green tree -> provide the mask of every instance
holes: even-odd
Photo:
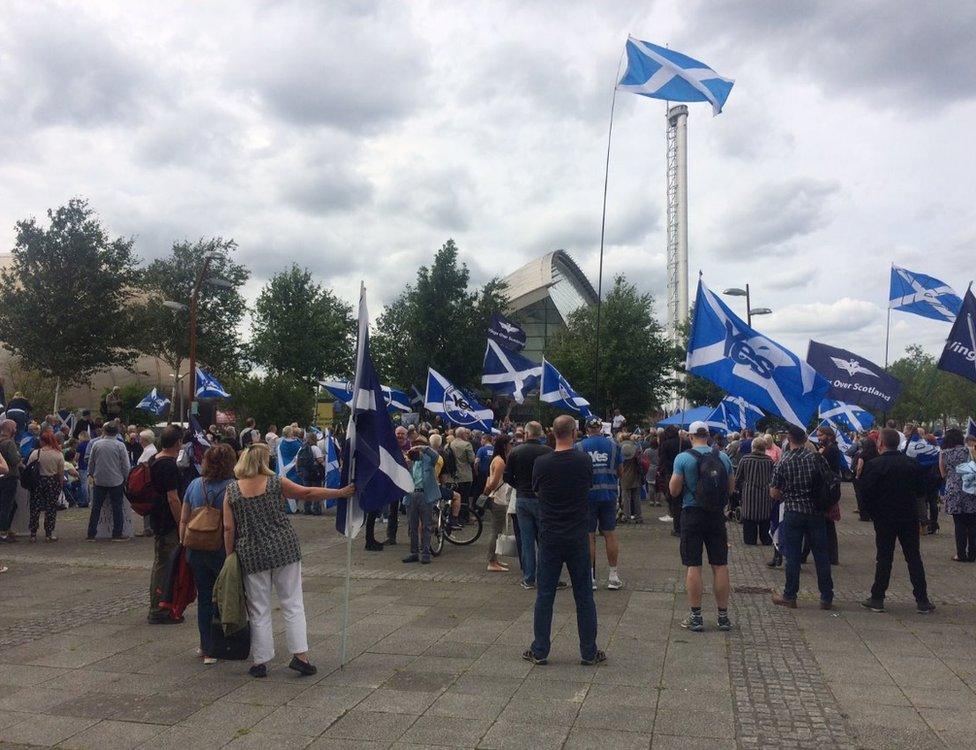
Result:
[[[951,373],[938,370],[936,358],[924,352],[921,346],[914,345],[907,348],[904,356],[892,363],[889,369],[892,375],[902,382],[903,389],[889,416],[899,421],[912,421],[947,424],[956,422],[964,424],[968,416],[976,414],[976,384]]]
[[[254,332],[250,347],[252,360],[274,374],[289,374],[310,385],[321,376],[349,373],[352,369],[355,347],[356,325],[350,305],[337,297],[333,292],[314,282],[309,271],[293,265],[289,269],[273,276],[258,296],[252,315]]]
[[[635,286],[619,274],[602,304],[600,342],[599,394],[595,392],[596,307],[581,307],[570,315],[566,328],[556,333],[550,341],[547,357],[574,386],[577,391],[593,397],[595,412],[602,413],[618,408],[635,422],[651,411],[660,409],[674,388],[671,374],[677,364],[677,349],[666,340],[660,325],[652,315],[653,295],[639,293]]]
[[[242,375],[230,376],[225,384],[233,395],[233,401],[237,418],[242,421],[252,416],[262,429],[269,424],[274,423],[280,427],[295,421],[302,425],[311,424],[315,406],[315,396],[306,383],[290,374],[269,374],[263,377],[252,375]]]
[[[135,326],[128,309],[134,296],[137,271],[132,239],[110,238],[85,200],[76,197],[65,206],[47,212],[48,226],[42,226],[33,218],[17,222],[11,266],[0,273],[0,341],[31,369],[64,385],[85,383],[94,373],[114,366],[129,367],[137,355]]]

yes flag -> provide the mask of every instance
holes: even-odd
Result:
[[[497,394],[512,395],[518,404],[524,403],[526,392],[534,389],[538,386],[542,373],[542,366],[514,351],[503,348],[497,341],[488,338],[484,360],[484,373],[480,382]]]
[[[332,379],[319,381],[319,385],[326,390],[334,397],[348,406],[352,401],[353,383],[347,380]],[[388,408],[392,411],[408,412],[412,410],[408,395],[402,391],[386,386],[382,386],[384,401]]]
[[[806,361],[830,382],[831,386],[826,397],[850,404],[857,404],[868,409],[879,411],[890,411],[902,388],[901,382],[886,372],[882,367],[850,351],[810,340]]]
[[[495,341],[507,349],[518,352],[524,348],[526,341],[526,333],[521,327],[498,313],[493,313],[487,334],[488,339]]]
[[[965,295],[937,366],[941,370],[952,373],[976,382],[976,299],[970,286]]]
[[[227,393],[214,376],[207,373],[198,367],[196,370],[196,390],[195,394],[197,398],[229,398],[231,394]]]
[[[557,407],[577,412],[585,419],[591,415],[588,401],[576,393],[568,382],[551,363],[543,359],[540,399]]]
[[[477,429],[490,433],[494,416],[492,410],[483,406],[469,394],[456,387],[440,374],[429,367],[424,407],[433,413],[442,414],[444,418],[456,425]]]
[[[158,390],[155,388],[137,404],[136,408],[142,410],[153,413],[158,417],[162,416],[170,405],[170,400],[162,395],[158,394]]]
[[[707,101],[711,103],[714,116],[720,113],[735,81],[721,76],[703,63],[673,50],[629,37],[626,46],[628,65],[626,72],[617,85],[616,89],[655,98],[677,102],[694,102]]]
[[[836,430],[840,429],[857,432],[866,432],[874,423],[873,415],[857,406],[830,399],[824,399],[819,406],[819,417]]]
[[[356,369],[344,452],[346,459],[342,467],[342,484],[355,483],[357,492],[351,497],[337,501],[336,529],[347,537],[355,538],[364,523],[365,513],[382,509],[400,500],[414,489],[414,482],[396,438],[393,425],[388,412],[384,406],[385,396],[370,354],[365,284],[362,284],[359,308],[359,328]]]
[[[802,426],[806,425],[829,388],[829,383],[811,367],[786,348],[757,332],[740,319],[699,280],[698,289],[686,360],[687,371],[706,378],[732,395],[741,397],[750,403],[779,415],[791,423]]]
[[[953,289],[943,282],[927,275],[892,266],[890,280],[889,309],[900,310],[936,320],[952,321],[959,312],[962,302]]]

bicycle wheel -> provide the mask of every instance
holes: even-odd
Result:
[[[438,504],[435,508],[434,523],[431,531],[430,544],[430,551],[432,556],[436,557],[440,555],[443,550],[444,544],[444,515]]]
[[[453,529],[445,525],[445,535],[448,541],[455,545],[462,546],[469,545],[475,542],[481,535],[483,528],[483,522],[482,515],[476,511],[472,511],[469,515],[468,521],[461,528]]]

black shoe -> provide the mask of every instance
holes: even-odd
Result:
[[[606,661],[607,658],[605,652],[598,650],[592,659],[581,659],[579,664],[586,666],[592,666]]]
[[[527,661],[535,665],[547,665],[547,657],[539,657],[534,654],[530,649],[526,649],[522,655],[522,659]]]
[[[378,552],[383,551],[384,547],[383,544],[375,540],[367,540],[365,546],[365,551]]]
[[[267,678],[267,668],[265,664],[257,664],[251,666],[248,671],[248,673],[251,677],[258,678]]]
[[[413,553],[402,559],[403,563],[407,564],[411,563],[415,563],[419,561],[419,555],[414,553]]]
[[[421,565],[426,565],[431,563],[431,559],[430,555],[426,555],[421,556],[420,561]]]
[[[875,612],[881,613],[885,611],[884,605],[884,601],[879,599],[870,598],[861,602],[860,601],[861,606]]]
[[[920,614],[930,614],[936,610],[935,606],[930,602],[926,601],[917,603],[917,612]]]
[[[172,625],[184,623],[184,617],[174,618],[166,615],[161,617],[148,616],[147,619],[148,624],[153,625]]]
[[[302,676],[308,676],[316,674],[317,668],[313,665],[300,659],[294,655],[288,666],[289,668],[298,672]]]
[[[383,542],[384,546],[396,546],[397,544],[397,540],[392,538],[388,538]]]
[[[556,585],[556,589],[565,589],[568,587],[568,583],[562,580],[558,580]]]

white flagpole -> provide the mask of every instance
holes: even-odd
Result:
[[[351,581],[352,549],[352,537],[347,535],[346,554],[346,567],[341,630],[340,653],[340,669],[344,668],[347,660],[347,638]]]

